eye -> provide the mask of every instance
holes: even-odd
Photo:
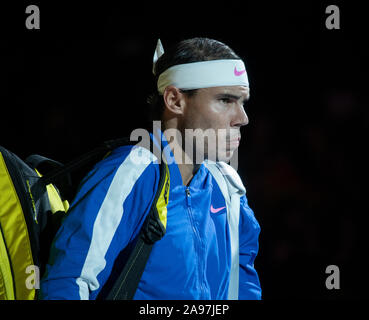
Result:
[[[227,98],[221,98],[219,99],[222,103],[227,104],[234,102],[231,100],[233,99]]]

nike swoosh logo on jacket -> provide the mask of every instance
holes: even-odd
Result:
[[[41,283],[41,299],[94,299],[103,297],[120,271],[150,209],[160,177],[159,167],[155,156],[143,147],[140,151],[147,160],[137,165],[130,156],[139,147],[125,146],[114,150],[111,155],[95,165],[92,171],[85,177],[73,202],[68,215],[57,234],[53,244],[50,260]],[[226,206],[224,198],[217,183],[203,163],[187,188],[183,185],[180,173],[176,162],[169,166],[170,174],[170,189],[167,219],[167,230],[165,236],[154,245],[134,298],[139,299],[188,300],[227,299],[231,258],[231,252],[226,210],[216,214],[210,214],[211,204],[217,208]],[[258,251],[258,239],[260,228],[252,210],[249,208],[246,197],[242,196],[240,203],[239,242],[240,257],[239,282],[239,299],[261,299],[261,291],[259,279],[254,266],[254,261]],[[162,135],[164,146],[168,143]],[[190,197],[185,191],[189,189]]]

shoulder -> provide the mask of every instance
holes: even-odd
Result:
[[[127,145],[115,149],[102,160],[97,162],[81,182],[78,197],[82,197],[86,194],[91,193],[92,190],[100,190],[99,195],[103,196],[107,193],[121,193],[124,188],[136,189],[140,186],[153,188],[157,182],[160,172],[156,157],[148,150],[142,147],[138,147],[133,145]]]
[[[130,173],[134,175],[140,174],[144,172],[148,169],[150,171],[155,170],[155,164],[157,164],[157,159],[155,155],[145,148],[133,145],[127,145],[115,149],[102,160],[97,163],[93,169],[95,171],[109,172],[114,174],[123,173],[127,174]]]
[[[104,166],[110,166],[108,165],[119,166],[123,164],[123,163],[131,165],[132,167],[139,168],[147,166],[157,161],[157,157],[151,152],[147,149],[139,146],[133,145],[125,145],[115,149],[102,160],[97,165]]]

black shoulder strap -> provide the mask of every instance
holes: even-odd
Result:
[[[131,300],[134,296],[143,273],[154,243],[159,240],[164,236],[166,230],[167,206],[169,199],[170,178],[168,165],[163,160],[160,164],[160,179],[159,184],[152,206],[140,232],[138,239],[124,267],[112,288],[106,297],[106,300]]]
[[[102,154],[112,150],[117,147],[135,143],[130,141],[128,137],[124,137],[118,139],[106,141],[96,148],[65,165],[45,175],[41,178],[42,182],[46,185],[53,182],[61,176],[68,174],[85,165],[93,160],[98,156],[101,156]]]
[[[116,139],[103,142],[101,145],[90,151],[73,160],[65,165],[53,160],[37,155],[32,155],[27,158],[26,162],[32,167],[36,168],[43,163],[47,163],[55,168],[49,172],[45,174],[32,186],[31,190],[32,194],[36,197],[43,192],[45,186],[51,183],[55,183],[61,178],[65,178],[69,185],[71,184],[71,179],[70,174],[76,170],[88,164],[102,156],[109,151],[120,146],[138,143],[130,141],[128,137],[124,137]]]
[[[28,156],[25,160],[25,161],[29,166],[33,168],[37,168],[41,165],[45,163],[54,168],[60,168],[64,166],[63,164],[59,162],[43,156],[36,154],[35,154]]]

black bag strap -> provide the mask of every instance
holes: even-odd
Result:
[[[74,171],[90,163],[94,160],[96,160],[98,156],[103,156],[107,152],[112,150],[120,146],[138,143],[137,142],[133,142],[127,137],[125,137],[116,139],[103,142],[101,145],[64,165],[54,160],[49,159],[42,156],[36,155],[29,156],[27,159],[29,165],[36,165],[35,168],[43,163],[54,165],[55,169],[45,174],[32,186],[31,191],[33,195],[37,198],[42,194],[45,187],[50,183],[55,184],[59,179],[63,178],[67,178],[67,184],[71,186],[71,178],[70,174]]]
[[[123,269],[105,299],[108,300],[132,300],[136,291],[148,260],[154,243],[159,240],[165,235],[166,227],[162,222],[159,216],[158,206],[159,200],[162,196],[160,203],[165,205],[165,211],[169,200],[169,182],[170,178],[168,164],[161,158],[160,169],[160,176],[159,185],[152,205],[149,213],[141,229],[136,243]],[[159,208],[160,210],[164,208]]]
[[[30,167],[35,168],[37,169],[40,165],[47,164],[51,167],[56,168],[60,168],[64,166],[63,164],[59,162],[54,160],[37,154],[35,154],[28,156],[25,160],[25,161]]]
[[[46,185],[54,182],[60,177],[70,173],[83,166],[89,163],[97,157],[120,146],[131,144],[134,144],[134,142],[131,142],[128,137],[124,137],[118,139],[106,141],[96,148],[84,154],[78,158],[59,168],[43,176],[40,180]]]

